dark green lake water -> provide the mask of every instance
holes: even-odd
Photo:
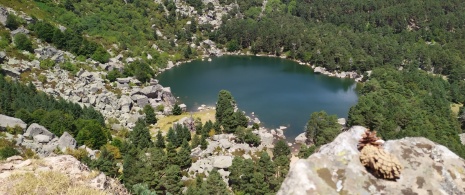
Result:
[[[218,93],[222,88],[231,92],[239,107],[249,115],[252,111],[261,121],[263,126],[270,128],[276,128],[282,125],[289,128],[284,132],[288,139],[292,139],[304,131],[304,127],[312,112],[323,110],[330,114],[335,114],[339,117],[346,118],[350,107],[356,104],[358,97],[355,90],[356,83],[349,79],[341,79],[313,73],[311,67],[300,65],[295,62],[278,58],[246,56],[224,56],[213,58],[211,62],[198,60],[175,67],[160,74],[156,77],[163,86],[169,86],[176,97],[188,106],[188,110],[194,111],[202,104],[214,106],[217,100]]]

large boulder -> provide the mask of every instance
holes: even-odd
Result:
[[[64,132],[63,134],[58,141],[58,146],[62,151],[66,151],[67,148],[74,149],[76,148],[77,144],[76,140],[67,132]]]
[[[295,139],[295,143],[300,144],[305,144],[307,142],[307,138],[305,134],[306,133],[302,133],[298,135]]]
[[[230,167],[232,164],[232,157],[230,156],[215,156],[213,159],[213,167],[222,169]]]
[[[40,134],[49,136],[50,137],[54,137],[54,134],[49,131],[44,127],[36,123],[34,123],[30,125],[24,134],[25,137],[33,137]]]
[[[0,23],[4,26],[6,25],[6,21],[9,14],[8,10],[5,8],[1,6],[0,7]]]
[[[35,135],[33,138],[34,142],[39,143],[46,143],[50,142],[51,138],[50,136],[39,134],[40,135]]]
[[[387,141],[384,145],[384,150],[397,158],[404,168],[401,173],[399,179],[395,180],[387,180],[376,177],[361,164],[360,159],[360,153],[357,148],[357,144],[366,128],[358,126],[356,126],[341,134],[332,142],[321,147],[320,150],[312,155],[307,159],[301,159],[291,165],[291,169],[277,194],[293,194],[297,195],[304,194],[417,194],[465,194],[465,172],[463,171],[465,167],[465,161],[445,147],[437,144],[425,138],[405,138],[398,140],[393,140]]]
[[[22,128],[24,132],[25,128],[26,130],[27,124],[20,119],[4,115],[0,114],[0,130],[6,130],[7,127],[13,127],[18,126]]]
[[[261,139],[261,144],[266,147],[273,147],[273,143],[274,139],[273,135],[269,132],[265,131],[259,131],[259,135]]]

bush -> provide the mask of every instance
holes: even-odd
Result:
[[[6,24],[5,26],[11,30],[16,30],[20,25],[19,18],[12,14],[9,14],[7,17]]]
[[[55,62],[53,60],[49,59],[45,59],[45,60],[40,61],[40,68],[46,70],[50,69],[51,68],[55,65]]]
[[[157,106],[156,109],[157,111],[162,112],[164,111],[164,105],[161,104]]]
[[[47,80],[46,76],[41,74],[41,75],[38,76],[38,80],[43,84],[44,84],[48,81]]]
[[[60,65],[61,68],[68,71],[73,72],[77,71],[77,67],[72,63],[68,61]]]
[[[13,127],[7,127],[6,130],[7,132],[13,135],[21,134],[23,133],[23,129],[19,126],[17,125]]]
[[[15,43],[17,48],[21,50],[30,51],[28,52],[33,52],[32,43],[28,37],[24,34],[20,33],[14,37],[14,43]]]
[[[107,77],[107,79],[111,82],[117,81],[116,80],[117,78],[121,78],[122,76],[122,75],[119,71],[114,69],[114,70],[108,72]]]
[[[8,147],[0,148],[0,159],[5,159],[12,156],[21,154],[16,150],[16,149],[11,146],[6,146]]]
[[[98,47],[94,53],[93,52],[92,59],[93,59],[101,63],[105,63],[109,61],[110,55],[104,48],[100,46],[101,47]]]

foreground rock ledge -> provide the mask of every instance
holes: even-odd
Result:
[[[308,158],[299,160],[294,164],[282,185],[278,193],[279,195],[291,194],[295,195],[306,194],[405,194],[465,194],[465,161],[445,147],[435,143],[425,138],[406,138],[398,140],[391,140],[386,142],[384,148],[385,150],[398,158],[404,169],[397,181],[380,179],[375,177],[362,166],[359,159],[359,152],[357,149],[357,143],[366,128],[358,126],[354,126],[349,130],[340,134],[334,141],[321,147],[319,151]]]
[[[69,155],[58,155],[60,156],[49,157],[38,159],[30,159],[24,160],[19,156],[10,157],[5,161],[0,161],[0,194],[32,194],[37,193],[37,190],[41,190],[43,194],[103,194],[124,195],[129,194],[122,184],[118,181],[112,178],[106,176],[102,173],[90,170],[87,166],[83,164],[75,158]],[[35,182],[33,185],[26,182]]]

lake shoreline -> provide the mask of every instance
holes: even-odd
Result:
[[[307,62],[303,62],[297,59],[286,58],[288,57],[283,55],[280,56],[268,54],[253,54],[237,52],[223,52],[218,54],[212,55],[202,55],[200,58],[181,61],[174,63],[172,61],[168,61],[173,65],[163,69],[159,69],[158,73],[155,76],[159,74],[176,66],[178,66],[197,60],[206,61],[211,61],[211,57],[232,56],[248,56],[265,57],[278,58],[292,61],[305,66],[312,68],[313,72],[317,74],[322,74],[330,77],[334,77],[344,79],[351,79],[358,83],[364,83],[364,76],[359,74],[354,71],[347,72],[341,71],[343,72],[333,71],[328,71],[323,67],[311,65],[311,64]],[[366,71],[367,74],[370,75],[372,71]]]
[[[308,115],[315,111],[325,110],[340,117],[347,118],[347,112],[350,106],[355,104],[357,100],[354,88],[357,83],[352,79],[341,79],[315,73],[310,67],[292,60],[272,58],[276,56],[244,55],[231,55],[229,53],[218,57],[211,56],[211,63],[207,58],[196,60],[189,60],[191,64],[184,66],[178,66],[182,63],[176,63],[177,68],[156,76],[160,83],[171,87],[177,100],[187,105],[187,111],[195,112],[208,107],[214,107],[216,95],[221,88],[232,92],[243,109],[247,114],[254,113],[263,123],[262,125],[268,129],[275,129],[281,126],[289,127],[285,134],[289,141],[294,141],[295,137],[299,135],[308,119]],[[236,65],[233,64],[238,64],[239,69],[226,68]],[[214,87],[214,92],[204,89]],[[295,89],[290,89],[289,86],[295,86]],[[243,78],[237,82],[238,77]],[[254,84],[262,86],[257,88]],[[272,74],[280,75],[279,78]],[[272,112],[268,107],[272,106]],[[256,67],[251,64],[258,64]],[[272,113],[282,113],[282,115]],[[269,73],[268,69],[273,70]],[[238,72],[235,76],[231,76]],[[287,77],[280,77],[286,75]]]

